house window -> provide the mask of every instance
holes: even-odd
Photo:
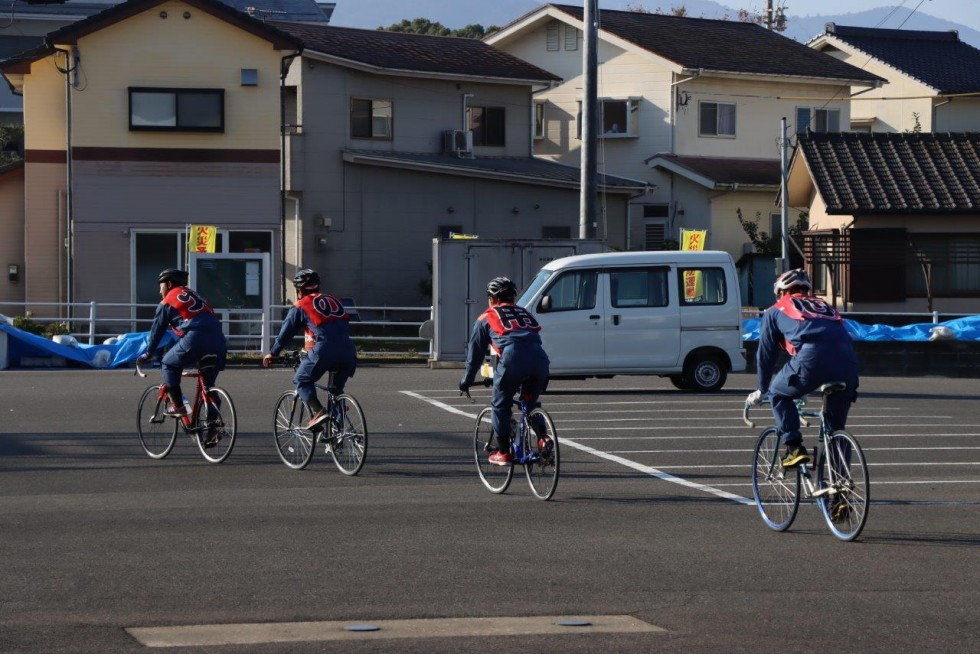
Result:
[[[699,124],[699,136],[736,137],[736,105],[731,103],[699,102],[700,117]]]
[[[567,51],[575,51],[579,49],[579,41],[581,37],[581,31],[573,26],[565,24],[565,38],[564,49]]]
[[[546,101],[536,101],[534,104],[534,126],[533,139],[542,139],[546,137],[546,124],[545,120],[546,108]]]
[[[928,234],[908,233],[914,263],[910,263],[906,268],[906,286],[909,297],[925,297],[927,293],[925,275],[921,261],[931,266],[932,291],[933,297],[980,297],[980,236],[967,234]]]
[[[630,98],[628,99],[601,99],[599,105],[598,137],[603,138],[611,138],[634,137],[638,135],[638,118],[639,98]],[[576,121],[576,138],[581,139],[583,118],[582,113],[582,104],[579,100]]]
[[[480,107],[474,106],[467,109],[469,129],[473,132],[473,146],[486,146],[503,147],[505,143],[505,109],[501,107]]]
[[[382,140],[391,140],[393,129],[393,105],[391,101],[374,99],[352,98],[350,121],[352,138],[366,138]]]
[[[553,21],[546,27],[546,51],[560,51],[560,42],[559,37],[560,23],[557,21]]]
[[[179,131],[224,132],[224,89],[167,89],[130,87],[129,94],[130,131]]]
[[[542,239],[571,239],[571,226],[542,226]]]
[[[649,204],[643,206],[644,230],[644,249],[648,250],[661,251],[666,249],[667,227],[669,215],[669,208],[667,204]]]
[[[831,132],[835,133],[840,131],[840,109],[812,109],[808,107],[798,107],[796,110],[796,134],[806,133],[806,131],[824,133]]]

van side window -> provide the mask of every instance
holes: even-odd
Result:
[[[680,305],[721,305],[727,303],[728,293],[726,283],[725,272],[722,268],[678,268]]]
[[[609,276],[610,280],[611,300],[612,307],[664,307],[668,305],[667,277],[667,268],[652,268],[648,269],[634,269],[618,271],[610,271]]]
[[[548,290],[547,294],[551,297],[551,311],[562,311],[591,309],[595,307],[596,301],[597,271],[575,271],[562,274]]]

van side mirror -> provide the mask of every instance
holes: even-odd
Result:
[[[552,306],[551,301],[550,295],[544,295],[538,305],[538,311],[543,313],[550,311]]]

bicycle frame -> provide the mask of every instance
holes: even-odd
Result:
[[[201,432],[202,427],[195,427],[203,403],[206,397],[207,389],[204,383],[200,370],[182,371],[182,378],[196,378],[196,388],[191,413],[179,419],[185,433],[189,434]],[[161,384],[157,399],[159,406],[165,406],[169,401],[168,388],[165,384]],[[137,363],[135,374],[143,378],[147,376]]]

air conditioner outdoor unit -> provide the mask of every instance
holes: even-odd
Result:
[[[448,130],[444,132],[443,152],[455,154],[458,156],[467,156],[472,154],[473,142],[473,136],[472,131],[466,130]]]

